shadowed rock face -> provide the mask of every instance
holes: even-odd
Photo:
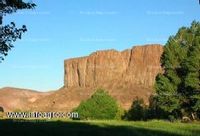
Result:
[[[64,86],[58,90],[50,93],[40,93],[33,91],[21,89],[9,88],[0,89],[0,105],[7,111],[12,111],[16,109],[20,109],[26,111],[70,111],[79,105],[81,101],[88,99],[94,92],[98,88],[103,88],[107,90],[110,95],[117,99],[119,103],[123,108],[127,109],[131,106],[132,102],[136,97],[143,98],[146,104],[148,102],[148,98],[152,93],[156,75],[162,71],[160,64],[160,58],[164,48],[160,45],[146,45],[144,46],[136,46],[131,49],[120,52],[115,50],[98,51],[86,57],[65,60],[65,65]]]
[[[98,51],[86,57],[71,59],[65,61],[65,87],[91,87],[106,86],[110,84],[113,84],[119,81],[123,83],[128,81],[128,84],[141,85],[145,87],[149,87],[153,86],[156,75],[161,71],[160,62],[160,57],[163,51],[162,45],[147,45],[145,46],[136,46],[131,49],[120,52],[115,50]]]

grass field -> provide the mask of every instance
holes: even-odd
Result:
[[[68,136],[123,136],[200,136],[200,124],[196,123],[190,124],[185,124],[177,122],[173,123],[161,121],[136,122],[114,121],[59,121],[25,120],[17,121],[11,120],[0,120],[0,135],[5,136]]]

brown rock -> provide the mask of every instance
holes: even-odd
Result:
[[[105,86],[109,84],[112,84],[118,81],[123,82],[129,82],[129,84],[140,85],[145,87],[149,87],[153,86],[156,74],[161,71],[160,62],[160,57],[162,53],[163,49],[161,45],[147,45],[145,46],[138,46],[134,47],[130,50],[126,50],[121,52],[114,50],[102,51],[98,51],[94,53],[89,56],[80,58],[65,60],[65,87],[69,88],[70,87],[92,87]]]

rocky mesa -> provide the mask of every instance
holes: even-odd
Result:
[[[117,99],[119,103],[123,108],[128,109],[131,105],[132,102],[136,97],[143,98],[146,103],[148,103],[148,98],[152,93],[156,75],[162,71],[160,64],[160,58],[162,54],[163,50],[163,46],[156,44],[150,44],[152,45],[135,46],[131,49],[126,50],[122,51],[111,50],[99,51],[93,53],[86,57],[74,58],[65,60],[64,65],[64,86],[58,90],[51,93],[47,93],[40,95],[28,97],[27,101],[23,101],[24,106],[16,105],[14,107],[9,105],[6,101],[6,96],[9,103],[9,100],[16,104],[15,100],[19,102],[20,97],[16,100],[12,94],[7,93],[6,92],[7,96],[1,95],[6,93],[0,93],[0,107],[6,105],[6,109],[12,110],[22,106],[22,110],[41,111],[69,111],[79,105],[82,100],[85,100],[91,96],[97,88],[103,88],[107,90],[111,96]],[[12,95],[12,100],[11,99],[10,95]]]
[[[64,79],[65,83],[65,87],[101,87],[99,86],[105,87],[109,85],[114,87],[116,83],[124,83],[136,85],[140,85],[144,87],[152,87],[156,76],[161,70],[160,61],[160,57],[163,51],[163,47],[160,45],[146,45],[144,46],[136,46],[131,49],[126,50],[121,52],[114,50],[98,51],[86,57],[65,60],[65,75]]]
[[[65,64],[64,67],[65,71],[64,80],[64,90],[75,90],[72,88],[76,88],[78,90],[90,90],[92,91],[87,91],[80,93],[89,96],[84,98],[87,99],[93,92],[97,88],[103,88],[107,90],[111,95],[117,99],[122,106],[126,109],[130,107],[132,102],[136,97],[143,98],[146,103],[148,103],[148,98],[152,93],[156,75],[162,71],[160,63],[160,58],[163,52],[163,46],[158,44],[148,44],[150,45],[139,46],[135,46],[131,49],[129,49],[122,51],[110,50],[98,51],[93,53],[86,57],[74,58],[65,60]],[[78,97],[81,101],[83,97],[78,93],[72,94]],[[75,102],[76,104],[71,107],[76,107],[79,102]],[[77,101],[75,100],[70,100],[71,101]]]

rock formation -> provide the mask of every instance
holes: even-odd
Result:
[[[86,57],[76,58],[65,60],[64,65],[65,63],[64,87],[56,91],[49,93],[38,94],[38,93],[27,91],[22,90],[22,92],[17,89],[8,89],[13,91],[5,94],[5,88],[4,91],[0,91],[0,106],[4,107],[8,110],[13,110],[17,107],[22,110],[35,111],[70,111],[74,108],[79,105],[82,100],[86,100],[94,93],[95,89],[99,88],[103,88],[107,90],[109,94],[116,98],[123,108],[127,109],[131,106],[132,102],[136,97],[143,98],[146,103],[148,103],[148,98],[152,93],[156,75],[162,71],[160,64],[160,58],[163,51],[163,46],[159,45],[147,45],[143,46],[135,46],[131,49],[125,50],[121,52],[114,50],[98,51]],[[14,90],[14,94],[12,93]]]
[[[160,57],[163,51],[162,45],[147,45],[145,46],[136,46],[131,49],[120,52],[115,50],[99,51],[91,54],[90,56],[79,58],[65,60],[65,87],[92,87],[105,86],[109,84],[113,84],[116,82],[128,82],[128,84],[141,85],[145,87],[152,87],[156,76],[161,70],[160,63]]]

